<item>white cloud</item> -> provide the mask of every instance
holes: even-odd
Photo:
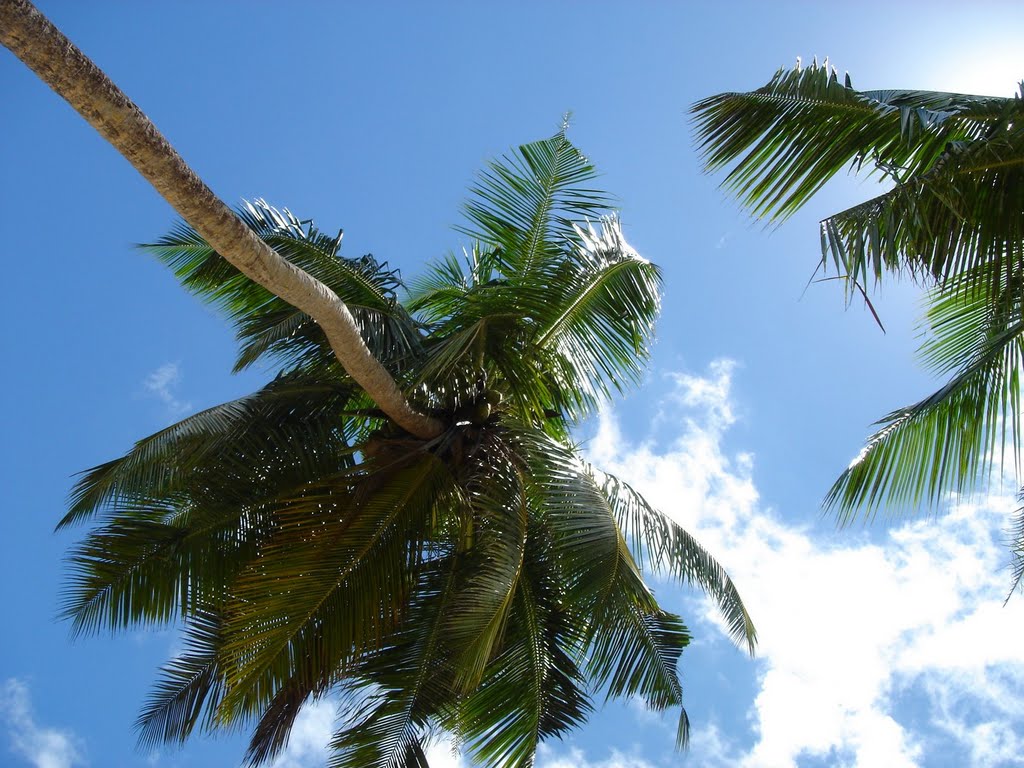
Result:
[[[328,747],[335,729],[336,701],[326,698],[315,702],[308,703],[298,715],[291,731],[287,747],[273,762],[271,768],[313,768],[325,765],[329,755]]]
[[[702,724],[691,732],[689,751],[693,758],[690,764],[704,768],[733,768],[739,761],[738,755],[735,745],[726,737],[722,734],[717,724],[712,722]]]
[[[175,415],[181,415],[191,410],[192,406],[191,402],[179,400],[174,393],[182,378],[178,363],[165,363],[147,376],[143,384],[145,391],[160,401]]]
[[[801,753],[859,766],[916,766],[938,737],[953,738],[977,766],[997,765],[1000,760],[1020,759],[1024,721],[1024,650],[1019,641],[1024,624],[1024,600],[1018,596],[1002,607],[1009,579],[999,533],[1014,503],[1012,497],[993,496],[975,503],[953,503],[947,515],[907,522],[869,541],[863,532],[848,530],[829,536],[811,534],[806,525],[793,524],[760,503],[752,478],[752,456],[725,454],[722,439],[735,418],[730,397],[731,363],[717,362],[707,376],[675,375],[675,391],[657,415],[678,423],[678,437],[668,445],[628,444],[610,413],[604,416],[588,451],[597,465],[622,477],[689,529],[729,567],[759,628],[758,692],[750,714],[756,736],[754,745],[743,754],[732,744],[700,733],[701,724],[695,723],[695,740],[705,739],[707,753],[732,756],[719,762],[750,767],[795,765]],[[917,686],[933,702],[923,724],[898,720],[896,696]],[[718,622],[713,608],[705,604],[707,620]],[[961,705],[969,694],[972,706]]]
[[[536,760],[536,768],[656,768],[652,764],[636,756],[627,755],[613,749],[606,759],[593,762],[589,760],[584,752],[574,747],[563,753],[543,743],[539,747]],[[433,740],[426,749],[427,761],[431,768],[470,768],[471,764],[464,755],[459,754],[453,750],[453,743],[449,735]]]
[[[611,754],[606,759],[595,762],[590,761],[582,750],[572,747],[567,753],[560,755],[553,749],[547,745],[541,744],[538,750],[537,759],[537,768],[655,768],[652,764],[637,756],[626,755],[616,750],[612,750]]]
[[[450,738],[446,738],[436,740],[430,743],[426,750],[427,762],[431,768],[467,768],[465,761],[461,755],[456,753],[453,749],[453,744]]]
[[[1015,686],[1003,686],[999,680],[973,674],[952,675],[952,680],[936,681],[930,674],[924,678],[924,688],[936,705],[936,725],[953,738],[966,746],[971,757],[971,763],[978,766],[1019,765],[1024,755],[1024,738],[1021,734],[1020,724],[1024,717],[1024,705],[1020,693],[1023,681],[1018,675]],[[968,710],[974,710],[975,717],[966,716]]]
[[[28,686],[19,679],[7,679],[0,688],[0,715],[6,723],[11,750],[36,768],[69,768],[86,765],[80,740],[70,731],[43,726],[36,722],[30,699]]]

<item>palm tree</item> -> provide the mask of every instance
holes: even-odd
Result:
[[[467,209],[467,232],[477,240],[465,264],[452,257],[433,268],[403,306],[398,276],[368,257],[352,261],[337,256],[341,240],[260,201],[234,214],[201,182],[136,106],[26,0],[0,0],[0,40],[100,131],[184,217],[185,223],[151,247],[195,293],[223,308],[236,325],[242,345],[237,366],[277,359],[281,372],[259,392],[193,416],[140,442],[127,454],[83,475],[61,527],[92,519],[97,525],[74,551],[65,611],[78,632],[178,621],[184,625],[186,652],[169,662],[138,722],[143,742],[182,741],[199,728],[253,726],[248,758],[255,765],[279,752],[303,703],[337,692],[347,704],[334,744],[334,765],[423,766],[425,738],[441,727],[487,765],[530,765],[538,741],[583,722],[594,692],[640,697],[657,710],[681,704],[676,662],[690,635],[678,617],[662,610],[640,575],[648,567],[697,584],[720,603],[733,637],[753,648],[755,632],[733,584],[717,562],[688,535],[623,483],[585,464],[570,441],[570,431],[608,394],[626,387],[641,374],[658,307],[659,271],[628,248],[603,194],[584,186],[594,170],[561,133],[484,172]],[[684,743],[689,725],[683,711],[677,736]]]
[[[179,742],[197,728],[252,727],[248,758],[255,766],[279,752],[303,703],[334,693],[344,701],[331,762],[338,766],[424,766],[424,741],[441,728],[485,765],[530,766],[538,742],[582,724],[592,707],[591,694],[640,697],[655,710],[682,704],[676,661],[691,637],[679,617],[663,610],[641,578],[647,568],[697,584],[720,605],[733,637],[753,649],[754,630],[737,591],[724,570],[693,538],[621,481],[585,463],[571,442],[571,429],[642,374],[659,304],[660,271],[628,246],[604,194],[589,187],[595,171],[562,132],[526,146],[482,172],[465,209],[472,250],[433,265],[402,302],[400,277],[370,257],[352,260],[339,257],[340,240],[262,202],[246,205],[238,215],[274,251],[327,286],[347,304],[367,344],[419,410],[445,425],[434,438],[411,435],[380,410],[339,364],[319,324],[241,273],[185,223],[146,249],[170,266],[188,289],[224,310],[237,328],[241,348],[235,368],[272,359],[282,372],[255,394],[198,413],[137,443],[126,455],[83,474],[61,526],[93,519],[95,527],[74,551],[65,611],[79,632],[183,621],[187,651],[168,663],[138,721],[143,743]],[[685,743],[689,721],[681,711],[677,741]]]
[[[825,499],[845,523],[861,509],[873,515],[883,503],[898,508],[938,503],[948,491],[969,492],[1005,462],[1020,474],[1020,385],[1024,352],[1024,91],[1011,98],[901,90],[856,91],[847,75],[843,83],[826,62],[777,73],[766,86],[750,93],[723,93],[693,105],[699,145],[708,172],[729,168],[724,185],[758,216],[781,221],[803,206],[823,184],[844,169],[877,174],[890,185],[885,193],[821,221],[821,269],[832,269],[848,285],[847,298],[856,293],[867,299],[867,285],[888,275],[909,277],[930,289],[925,323],[930,335],[920,351],[927,366],[950,379],[939,391],[885,416],[855,461],[840,475]],[[1014,524],[1014,587],[1024,574],[1024,511],[1018,510]]]

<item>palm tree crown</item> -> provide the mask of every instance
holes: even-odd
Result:
[[[629,248],[606,197],[589,186],[596,172],[562,132],[494,163],[480,175],[465,211],[472,250],[436,263],[402,300],[400,276],[369,256],[354,261],[338,256],[341,240],[259,200],[238,214],[276,252],[333,290],[348,305],[368,347],[400,384],[412,405],[445,425],[436,438],[413,437],[386,417],[337,362],[318,324],[241,273],[185,224],[146,248],[171,267],[188,289],[226,311],[241,341],[236,370],[266,359],[281,367],[277,377],[252,395],[203,411],[138,442],[126,455],[83,473],[61,526],[92,519],[95,526],[73,552],[65,612],[79,632],[181,620],[186,650],[166,666],[137,722],[143,743],[184,741],[196,728],[251,727],[248,760],[257,765],[281,750],[302,704],[332,694],[343,702],[330,763],[337,766],[425,766],[424,741],[441,728],[484,765],[530,766],[537,744],[584,722],[595,695],[640,697],[655,710],[682,704],[676,661],[691,637],[679,617],[662,610],[641,575],[649,567],[699,585],[720,605],[733,637],[752,648],[756,635],[729,575],[696,541],[623,482],[585,463],[570,440],[570,431],[608,395],[624,389],[641,376],[659,306],[660,271]],[[688,724],[683,710],[677,736],[685,742]]]
[[[708,171],[730,168],[723,184],[758,216],[782,220],[804,205],[823,184],[844,169],[880,174],[890,185],[887,192],[821,221],[821,267],[834,269],[847,286],[867,298],[866,286],[888,274],[909,276],[929,288],[928,337],[921,350],[925,363],[950,380],[934,393],[883,418],[861,454],[838,478],[825,500],[845,522],[860,508],[872,513],[885,503],[897,508],[937,502],[949,491],[967,492],[1003,463],[1006,447],[1019,477],[1021,376],[1024,355],[1024,82],[1018,95],[1008,98],[904,90],[856,91],[846,75],[845,82],[826,64],[778,72],[765,87],[749,93],[721,93],[693,106],[699,145]],[[1014,522],[1015,586],[1024,574],[1024,510]]]

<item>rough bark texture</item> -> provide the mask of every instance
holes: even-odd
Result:
[[[150,121],[119,88],[27,0],[0,0],[0,41],[91,124],[109,142],[150,182],[160,195],[227,260],[253,280],[312,317],[321,326],[342,366],[388,416],[407,431],[424,439],[438,435],[442,429],[442,423],[412,408],[392,377],[367,348],[346,305],[330,289],[277,254],[259,238],[196,175]]]

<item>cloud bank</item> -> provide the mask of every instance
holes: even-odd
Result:
[[[876,531],[874,540],[855,530],[815,535],[762,504],[752,478],[753,456],[725,453],[724,436],[735,420],[730,391],[733,364],[719,360],[702,376],[677,374],[672,377],[671,405],[658,414],[685,413],[670,443],[630,442],[610,412],[603,416],[588,451],[597,465],[622,477],[698,537],[729,568],[758,626],[757,695],[749,713],[753,741],[729,734],[697,732],[692,765],[795,766],[799,758],[816,756],[835,766],[923,766],[940,751],[956,750],[970,766],[1016,765],[1024,753],[1024,649],[1019,642],[1024,625],[1024,598],[1018,595],[1003,607],[1008,582],[1007,553],[998,536],[1015,504],[1012,495],[988,497],[973,503],[951,503],[947,514]],[[702,602],[705,620],[719,622],[713,607]]]

